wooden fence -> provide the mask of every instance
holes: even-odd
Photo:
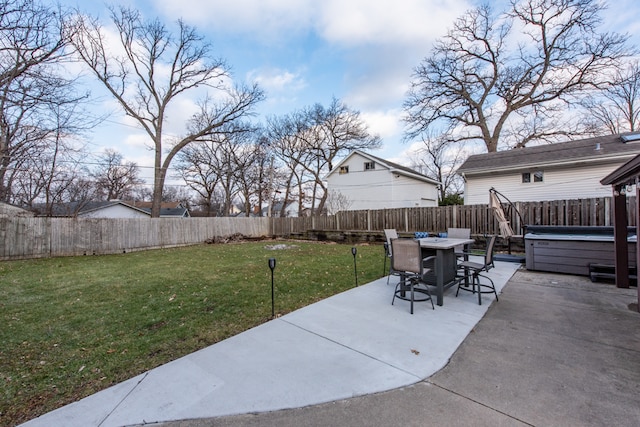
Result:
[[[201,218],[179,219],[168,218],[152,219],[139,218],[133,219],[81,219],[59,218],[0,218],[0,238],[3,243],[0,249],[0,260],[13,259],[119,253],[146,249],[179,246],[201,243],[213,238],[238,234],[250,237],[266,236],[270,234],[270,218]]]
[[[333,231],[347,231],[379,233],[385,228],[393,228],[406,233],[417,231],[440,232],[452,227],[470,228],[473,235],[499,234],[499,226],[494,214],[488,205],[471,205],[422,208],[410,208],[341,212],[333,216],[289,218],[244,218],[136,219],[92,219],[0,217],[0,260],[44,257],[118,253],[147,249],[195,244],[211,239],[239,234],[249,237],[263,237],[267,236],[286,237],[299,236],[312,230]],[[522,225],[557,225],[610,226],[613,219],[611,197],[565,201],[521,202],[516,204],[518,213],[504,206],[515,233],[520,234]],[[628,225],[636,226],[635,209],[628,208]],[[635,198],[628,198],[628,206],[635,206]]]
[[[334,216],[305,218],[273,218],[272,235],[287,236],[305,232],[309,230],[331,230],[380,231],[386,228],[393,228],[405,232],[421,231],[434,232],[441,232],[451,228],[469,228],[474,235],[499,234],[499,224],[492,209],[487,205],[458,205],[452,206],[421,208],[407,208],[340,212]],[[515,233],[521,235],[523,225],[550,225],[611,226],[613,217],[611,198],[595,198],[589,199],[515,203],[515,209],[505,204],[503,208]],[[635,209],[635,198],[628,198],[628,224],[636,226]]]

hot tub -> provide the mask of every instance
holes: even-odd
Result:
[[[525,239],[526,268],[530,270],[565,273],[586,276],[590,276],[590,265],[615,265],[613,227],[549,226],[527,226],[527,231]],[[635,268],[636,234],[636,227],[628,227],[628,260],[630,268]]]

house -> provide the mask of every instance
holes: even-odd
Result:
[[[328,202],[329,213],[347,210],[365,210],[416,207],[429,207],[438,205],[438,188],[439,182],[411,169],[385,160],[357,150],[352,152],[339,163],[335,167],[326,177],[329,195]]]
[[[176,218],[186,218],[191,216],[187,207],[181,202],[177,202],[161,202],[161,208],[160,217],[163,218],[167,217]],[[142,209],[150,215],[151,214],[152,202],[140,201],[125,201],[126,204],[135,208]]]
[[[2,202],[0,202],[0,217],[33,217],[34,213],[24,209],[17,206]]]
[[[126,202],[117,200],[105,201],[73,202],[54,204],[51,208],[51,215],[55,217],[101,218],[151,218],[151,202]],[[162,203],[161,210],[161,217],[172,217],[177,218],[190,217],[188,210],[179,202],[172,202],[170,203]],[[47,214],[44,205],[35,206],[37,214],[43,215]]]
[[[457,173],[465,180],[464,205],[485,204],[489,203],[489,190],[493,187],[511,201],[535,201],[579,199],[611,196],[611,188],[600,183],[601,177],[607,175],[640,152],[640,132],[602,136],[560,143],[536,146],[484,154],[472,155],[458,168]]]

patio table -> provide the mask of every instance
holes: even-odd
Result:
[[[434,251],[437,258],[438,268],[436,268],[435,274],[426,275],[425,282],[436,286],[437,305],[442,306],[444,290],[452,286],[457,283],[457,262],[455,252],[455,247],[461,245],[465,246],[465,259],[468,258],[468,246],[475,241],[470,239],[443,238],[437,237],[419,238],[421,247],[423,251],[423,256],[433,255]]]

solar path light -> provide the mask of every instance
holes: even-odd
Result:
[[[275,316],[274,292],[274,271],[276,264],[276,259],[274,258],[269,258],[268,263],[268,265],[271,271],[271,291],[272,313],[272,318],[276,317]]]
[[[354,265],[355,283],[356,288],[358,285],[357,269],[356,264],[356,257],[357,251],[356,247],[352,247],[351,251],[353,256],[354,261]]]

